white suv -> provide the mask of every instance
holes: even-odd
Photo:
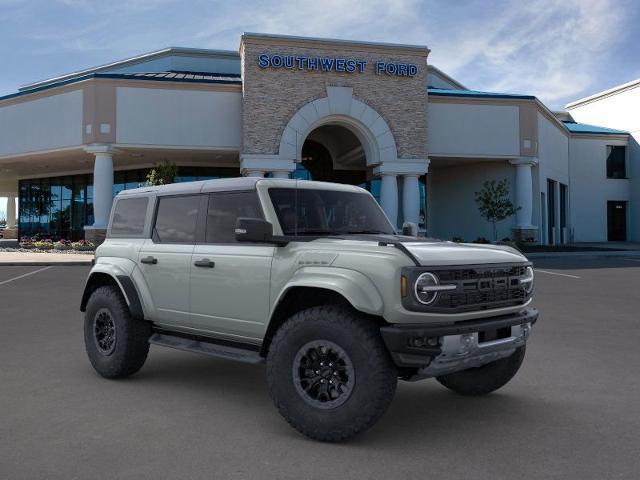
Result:
[[[464,395],[482,395],[500,388],[514,376],[523,361],[526,341],[539,313],[530,307],[534,273],[526,257],[510,247],[459,244],[398,234],[368,191],[349,185],[275,179],[237,178],[149,187],[120,192],[115,199],[106,240],[99,248],[82,297],[86,349],[94,369],[107,378],[125,377],[139,371],[146,359],[150,343],[251,363],[266,363],[269,389],[276,406],[291,425],[309,437],[327,441],[343,440],[371,427],[385,411],[394,395],[397,379],[412,380],[434,377],[444,386]]]

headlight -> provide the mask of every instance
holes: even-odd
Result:
[[[418,277],[414,285],[414,292],[417,300],[424,305],[429,305],[435,302],[439,292],[455,290],[457,285],[440,285],[437,277],[433,274],[429,272],[425,272]]]
[[[532,266],[526,267],[524,276],[520,279],[520,283],[524,288],[526,294],[529,295],[532,293],[534,286],[534,274]]]

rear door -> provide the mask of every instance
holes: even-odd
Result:
[[[195,244],[198,214],[201,200],[204,196],[199,195],[159,196],[152,231],[152,239],[147,239],[140,252],[138,262],[150,292],[155,310],[154,322],[183,325],[189,321],[189,296],[191,265],[191,258]]]
[[[191,290],[190,299],[192,322],[194,328],[230,338],[260,339],[265,332],[269,311],[270,275],[275,247],[271,245],[235,242],[235,224],[238,217],[264,218],[256,191],[242,192],[223,192],[209,194],[205,224],[205,239],[203,244],[197,244],[194,249],[191,264]]]

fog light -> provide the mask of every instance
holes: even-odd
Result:
[[[427,347],[431,347],[438,346],[439,342],[437,337],[411,337],[409,340],[409,346],[417,348]]]
[[[458,352],[461,356],[470,352],[473,346],[473,334],[464,334],[460,336],[460,344],[458,350]]]

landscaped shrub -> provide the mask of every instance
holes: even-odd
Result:
[[[36,249],[45,250],[50,250],[54,248],[54,244],[52,240],[50,239],[46,239],[44,240],[40,240],[33,242],[33,244]]]
[[[72,248],[71,244],[72,242],[71,241],[63,239],[53,243],[53,248],[56,250],[64,251],[65,250],[71,250]]]
[[[96,245],[92,242],[84,240],[78,240],[80,241],[70,243],[73,250],[82,251],[93,251],[96,249]]]
[[[471,243],[482,244],[489,244],[490,242],[484,237],[480,237],[478,238]]]
[[[457,243],[463,243],[464,241],[464,239],[460,237],[455,236],[453,237],[452,237],[451,241]]]

